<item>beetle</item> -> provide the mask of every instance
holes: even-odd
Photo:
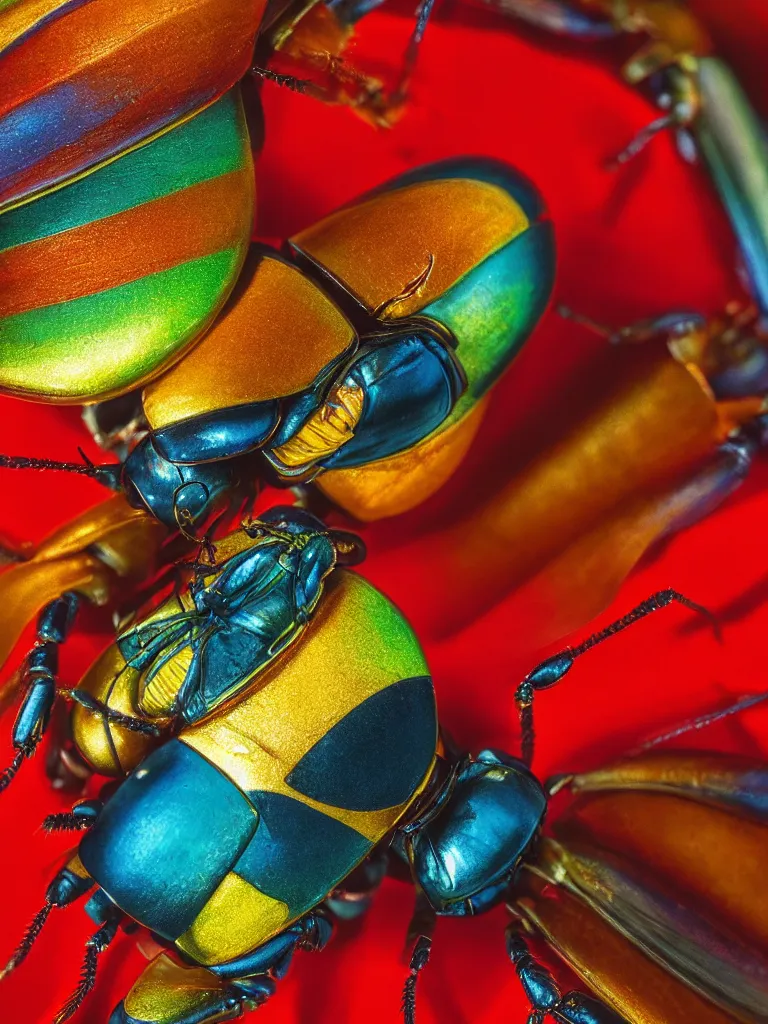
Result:
[[[253,244],[230,300],[204,335],[180,362],[145,387],[142,408],[149,430],[121,466],[86,467],[92,476],[125,491],[129,501],[172,528],[205,520],[222,499],[263,475],[283,486],[314,480],[340,506],[365,519],[413,508],[452,474],[479,426],[487,393],[530,334],[547,304],[555,269],[552,227],[537,190],[515,169],[493,160],[460,158],[410,171],[292,238],[281,252]],[[26,359],[7,364],[3,385],[38,399],[57,400],[73,375],[117,379],[112,345],[105,345],[103,364],[88,349],[58,345],[46,367],[18,335]],[[46,201],[70,200],[75,185],[32,206],[5,214],[8,230]],[[72,318],[78,305],[56,307],[77,336],[83,325]],[[16,302],[34,301],[35,274],[26,288],[18,284]],[[55,465],[3,457],[4,466]],[[95,400],[101,392],[81,390],[67,398]],[[382,474],[399,481],[385,493],[381,489]],[[179,312],[162,299],[162,306],[175,321]],[[129,345],[119,361],[133,361]],[[79,184],[88,186],[110,167]],[[24,245],[11,250],[24,260]],[[113,166],[123,169],[131,155]]]
[[[144,412],[149,430],[120,465],[71,464],[67,468],[92,476],[125,493],[112,501],[110,515],[133,522],[143,511],[157,551],[169,528],[199,538],[221,506],[235,508],[263,478],[289,487],[315,480],[330,500],[364,520],[395,514],[426,500],[454,471],[470,445],[486,409],[486,394],[533,329],[549,298],[554,268],[553,230],[536,189],[514,169],[492,160],[460,159],[410,172],[292,239],[283,252],[254,244],[247,255],[234,293],[204,337],[178,363],[144,389]],[[239,100],[230,93],[185,125],[75,183],[2,215],[7,238],[16,237],[8,260],[40,259],[34,240],[27,258],[21,236],[39,224],[67,259],[59,261],[64,268],[93,264],[93,252],[67,225],[75,214],[92,217],[101,194],[114,204],[150,180],[155,188],[167,175],[171,194],[185,211],[186,191],[173,191],[192,166],[250,187],[251,171]],[[117,368],[114,341],[131,318],[141,280],[127,285],[133,296],[115,304],[113,319],[76,318],[80,302],[111,303],[110,291],[42,309],[54,346],[30,349],[25,330],[3,371],[28,397],[76,400],[98,397],[123,372],[130,383],[145,360],[147,335],[176,339],[179,310],[161,289],[142,314],[143,331],[136,348],[122,344]],[[0,588],[7,596],[16,589],[25,597],[3,621],[8,648],[52,596],[51,587],[104,601],[101,564],[82,576],[82,561],[100,548],[97,535],[106,525],[87,518],[66,528],[68,559],[47,576],[45,587],[23,585],[31,570],[23,565],[4,573]],[[40,274],[16,275],[15,300],[33,302]],[[180,289],[195,302],[203,295],[198,262]],[[0,466],[56,466],[48,460],[0,457]],[[193,205],[189,237],[199,241],[197,213]],[[141,262],[146,239],[138,234],[134,256]],[[137,545],[132,557],[146,567],[146,552]],[[165,275],[159,271],[144,278],[155,288]],[[91,329],[101,335],[99,348],[91,346]],[[7,318],[12,326],[35,312]],[[119,214],[94,222],[113,225]]]
[[[46,902],[4,972],[22,964],[50,913],[90,894],[86,909],[99,927],[87,944],[82,980],[57,1017],[57,1024],[74,1015],[95,983],[97,960],[125,923],[140,922],[165,946],[110,1018],[111,1024],[205,1024],[232,1019],[269,998],[297,949],[320,950],[332,935],[333,919],[364,908],[387,863],[419,886],[415,947],[403,996],[406,1021],[414,1020],[417,977],[428,961],[435,915],[470,916],[506,901],[515,916],[508,935],[508,951],[532,1005],[532,1020],[595,1024],[683,1019],[693,1004],[719,1020],[758,1020],[767,1001],[762,955],[755,949],[722,949],[734,906],[719,908],[715,922],[701,922],[695,904],[670,911],[663,894],[685,850],[674,816],[683,797],[703,836],[730,835],[729,843],[682,861],[693,892],[723,863],[754,850],[766,768],[736,759],[657,755],[543,785],[533,773],[533,694],[556,684],[590,647],[673,602],[704,611],[675,591],[660,592],[594,637],[539,664],[516,689],[524,736],[522,758],[487,750],[475,756],[459,754],[440,739],[433,686],[419,643],[402,614],[376,589],[341,564],[334,539],[321,522],[301,510],[277,508],[221,541],[216,564],[197,567],[188,586],[135,622],[101,657],[73,692],[76,740],[92,767],[117,779],[109,794],[46,820],[46,828],[83,831],[78,851],[47,889]],[[625,834],[606,848],[595,845],[614,820],[597,809],[597,825],[573,839],[573,819],[565,816],[554,840],[541,834],[549,799],[567,787],[578,793],[631,789],[613,800],[644,811],[632,837],[655,871],[649,879]],[[542,933],[591,984],[597,994],[561,993],[552,975],[531,958],[520,921]],[[53,689],[53,669],[43,674],[54,611],[43,617],[48,631],[30,655],[30,688],[17,723],[29,723],[32,707],[41,726],[39,692]],[[622,988],[627,972],[646,962],[637,945],[661,967],[662,984],[628,1000]],[[760,919],[755,891],[739,909],[745,926]],[[630,940],[621,966],[604,961],[605,950]],[[587,951],[578,929],[604,930],[596,947]],[[655,833],[659,812],[671,823],[663,841]],[[667,794],[654,809],[651,794],[661,786]],[[541,878],[560,895],[541,893]]]
[[[648,41],[623,64],[622,76],[629,84],[647,88],[663,113],[618,155],[619,164],[628,161],[660,131],[674,129],[681,154],[689,161],[701,160],[729,218],[751,295],[760,313],[760,327],[764,335],[768,308],[768,211],[765,200],[768,177],[768,145],[762,123],[731,68],[713,53],[714,45],[706,29],[686,6],[673,0],[632,0],[628,3],[615,0],[504,0],[503,10],[535,26],[566,36],[594,40],[643,33]]]

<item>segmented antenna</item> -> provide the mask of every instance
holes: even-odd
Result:
[[[26,958],[40,934],[54,906],[53,902],[47,901],[33,919],[21,941],[4,968],[0,973],[0,980],[2,980],[15,970]]]
[[[79,984],[66,1003],[61,1009],[54,1020],[54,1024],[62,1024],[73,1016],[78,1010],[95,985],[99,955],[109,946],[117,931],[118,921],[110,921],[105,924],[88,940]]]
[[[67,462],[55,460],[22,456],[13,456],[0,454],[0,468],[9,469],[55,470],[87,476],[113,489],[119,489],[119,478],[122,467],[118,464],[95,465],[82,449],[78,448],[83,462]]]
[[[291,91],[301,94],[305,94],[312,88],[314,83],[310,80],[306,79],[300,79],[292,75],[278,73],[267,68],[256,65],[250,68],[250,73],[264,80],[272,82]]]
[[[415,1024],[416,998],[416,987],[420,971],[427,965],[431,950],[432,940],[429,936],[420,935],[414,948],[410,963],[410,973],[404,985],[401,1007],[405,1024]]]
[[[87,831],[92,825],[94,820],[69,812],[62,812],[49,815],[44,819],[42,826],[43,830],[47,832],[68,831]]]
[[[0,793],[2,793],[12,782],[23,763],[25,758],[24,752],[18,749],[11,764],[0,773]]]

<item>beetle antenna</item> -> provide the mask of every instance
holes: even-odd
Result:
[[[62,1024],[75,1014],[92,990],[95,984],[99,957],[110,944],[117,933],[119,919],[115,918],[102,926],[88,941],[79,984],[66,1003],[59,1012],[54,1020],[54,1024]]]
[[[18,750],[15,755],[13,760],[9,766],[0,773],[0,793],[4,791],[11,783],[24,762],[25,756],[23,750]]]
[[[55,470],[87,476],[114,490],[120,490],[120,475],[122,468],[119,464],[94,464],[81,449],[78,449],[83,459],[83,463],[62,461],[22,456],[12,456],[0,454],[0,468],[9,469]]]
[[[432,943],[432,937],[425,935],[420,935],[415,945],[409,966],[410,972],[404,986],[401,1007],[405,1024],[415,1024],[416,998],[416,988],[419,974],[429,961]]]
[[[26,958],[40,934],[49,916],[55,905],[50,900],[46,900],[45,904],[33,919],[18,946],[5,966],[0,973],[0,980],[2,980],[15,970]]]
[[[425,32],[435,4],[435,0],[420,0],[415,13],[416,21],[412,34],[407,47],[399,80],[390,102],[395,108],[405,100],[418,56],[419,49],[422,43]]]
[[[623,616],[573,647],[567,647],[539,663],[517,687],[514,699],[519,712],[522,735],[522,759],[529,767],[533,759],[535,740],[533,705],[535,693],[556,685],[572,667],[576,659],[598,645],[657,611],[676,603],[698,613],[708,619],[718,642],[723,642],[718,620],[709,609],[691,600],[674,589],[669,588],[653,594]]]
[[[250,69],[251,74],[263,80],[270,81],[279,86],[300,94],[304,94],[316,87],[312,80],[308,79],[300,79],[295,76],[287,74],[282,74],[254,64]]]
[[[723,708],[700,715],[681,724],[642,743],[636,752],[645,752],[688,733],[706,728],[720,721],[756,706],[768,700],[768,692],[761,692],[743,697]]]

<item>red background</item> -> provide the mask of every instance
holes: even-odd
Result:
[[[713,313],[740,293],[729,228],[700,171],[682,164],[669,138],[661,138],[629,168],[615,175],[603,166],[654,113],[648,103],[617,81],[613,52],[563,44],[553,49],[502,17],[455,1],[444,5],[426,35],[407,117],[391,132],[376,132],[344,110],[332,109],[274,87],[265,88],[267,143],[258,168],[260,235],[281,238],[387,178],[415,164],[461,153],[483,153],[513,161],[537,182],[549,203],[560,248],[556,298],[615,325],[682,305]],[[740,694],[765,688],[768,468],[763,460],[744,487],[714,516],[653,552],[629,579],[611,611],[617,615],[661,586],[673,586],[720,613],[725,628],[723,647],[682,610],[668,610],[589,655],[561,687],[540,699],[538,769],[542,774],[594,764],[628,749],[649,734]],[[421,584],[431,569],[419,553],[418,536],[471,502],[490,458],[503,476],[505,452],[525,446],[533,423],[580,386],[580,372],[601,343],[550,312],[497,392],[475,448],[453,482],[423,507],[400,520],[364,530],[371,556],[362,570],[406,610],[419,630]],[[367,919],[343,930],[322,956],[301,956],[260,1019],[269,1022],[397,1021],[404,971],[400,958],[412,897],[406,887],[387,882]],[[475,750],[487,744],[517,750],[516,720],[511,698],[515,683],[538,656],[504,617],[503,605],[456,634],[438,642],[422,636],[436,681],[442,720],[461,743]],[[439,922],[432,962],[422,980],[419,1003],[420,1024],[524,1021],[525,1005],[503,949],[504,913],[500,909],[480,919]],[[0,961],[10,954],[41,899],[68,840],[39,832],[42,816],[66,806],[47,786],[39,756],[0,800],[3,888],[0,898]],[[26,965],[0,986],[0,1020],[32,1024],[49,1020],[75,985],[90,921],[76,908],[55,915]],[[36,540],[103,495],[96,486],[81,480],[22,473],[1,476],[0,532]],[[721,52],[737,66],[757,103],[768,100],[768,11],[763,0],[700,0],[696,5],[714,28]],[[95,458],[76,410],[49,408],[0,399],[0,451],[69,459],[80,444]],[[411,28],[408,12],[387,10],[365,20],[355,54],[358,65],[377,72],[395,69]],[[96,992],[77,1019],[101,1024],[145,963],[133,940],[123,936],[105,956]],[[754,752],[768,749],[768,713],[756,711],[697,738],[696,743]],[[63,655],[62,678],[71,685],[106,639],[108,623],[91,613]],[[408,543],[411,564],[391,556]],[[10,740],[4,739],[2,760],[11,758]]]

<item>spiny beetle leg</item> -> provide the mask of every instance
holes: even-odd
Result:
[[[551,972],[533,957],[524,938],[520,934],[516,923],[507,928],[507,950],[532,1009],[527,1024],[542,1024],[548,1016],[559,1024],[626,1024],[625,1020],[595,998],[574,991],[562,996],[558,985]]]
[[[45,832],[64,831],[86,831],[94,824],[103,807],[103,801],[96,799],[81,801],[73,806],[72,811],[48,815],[44,820],[42,826]]]

